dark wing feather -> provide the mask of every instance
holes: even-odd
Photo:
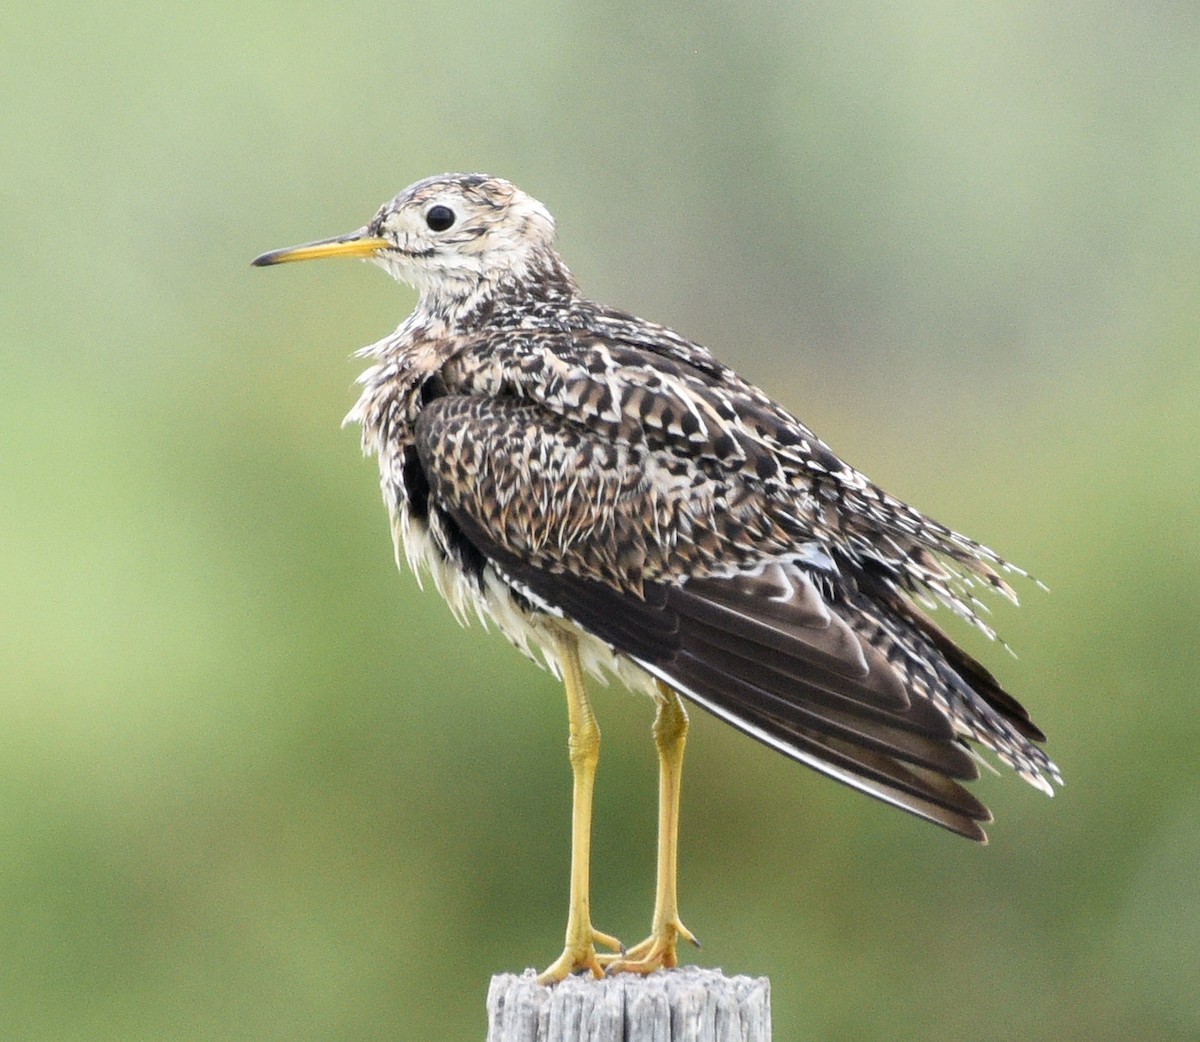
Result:
[[[970,839],[984,841],[987,837],[978,823],[990,820],[988,809],[953,779],[975,777],[974,764],[956,741],[926,739],[919,752],[900,728],[864,725],[871,738],[864,744],[838,735],[834,715],[811,710],[827,693],[807,684],[793,684],[789,701],[773,699],[764,691],[716,670],[697,653],[680,651],[680,643],[697,644],[695,637],[686,637],[686,623],[667,605],[645,601],[600,582],[550,573],[521,562],[494,545],[487,551],[498,571],[534,601],[566,617],[620,651],[688,698],[744,733],[842,783]],[[481,545],[488,546],[488,537],[473,522],[460,515],[460,528]],[[937,762],[941,757],[944,773],[911,761]]]
[[[465,538],[520,592],[547,611],[568,618],[688,697],[748,734],[831,777],[963,835],[980,840],[987,810],[953,779],[975,778],[976,764],[949,719],[889,656],[857,633],[851,605],[824,595],[807,568],[795,561],[766,563],[755,574],[676,576],[640,572],[632,584],[627,548],[633,545],[643,566],[659,512],[644,484],[633,479],[608,440],[566,422],[535,405],[514,400],[448,397],[430,403],[418,421],[416,444],[435,508],[447,512]],[[686,547],[676,553],[686,563]]]
[[[713,463],[726,475],[743,478],[749,487],[773,490],[794,504],[814,493],[827,507],[802,511],[801,525],[813,536],[838,546],[857,563],[884,559],[901,588],[928,592],[991,637],[995,635],[975,607],[973,585],[980,580],[1015,602],[1017,598],[1000,573],[1026,574],[983,545],[927,517],[886,492],[840,458],[805,425],[702,348],[666,329],[617,312],[603,311],[578,330],[513,330],[501,343],[488,336],[464,341],[443,371],[447,384],[470,394],[514,394],[609,439],[671,448],[696,464]]]

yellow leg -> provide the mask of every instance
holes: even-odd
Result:
[[[687,713],[678,695],[669,687],[660,683],[653,732],[659,756],[659,797],[658,854],[655,907],[650,936],[623,955],[604,959],[609,973],[624,972],[650,973],[660,968],[671,968],[677,965],[677,942],[680,937],[699,947],[699,943],[680,921],[677,906],[677,859],[681,777],[688,724]]]
[[[575,636],[562,636],[559,649],[569,716],[569,757],[573,774],[572,845],[569,910],[564,951],[560,957],[538,977],[539,983],[548,984],[561,980],[573,972],[586,970],[598,978],[604,975],[594,947],[598,943],[615,950],[623,950],[619,940],[594,930],[591,924],[589,888],[591,823],[594,781],[599,755],[600,733],[587,695]]]

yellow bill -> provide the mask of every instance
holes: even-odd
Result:
[[[256,257],[252,262],[252,266],[268,266],[277,264],[333,257],[348,257],[367,258],[391,245],[387,240],[371,234],[364,226],[353,233],[268,252]]]

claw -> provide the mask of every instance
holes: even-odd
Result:
[[[605,976],[604,964],[610,960],[620,959],[627,951],[617,938],[597,931],[589,926],[581,938],[574,943],[568,943],[563,952],[537,979],[539,984],[544,986],[553,984],[574,973],[586,971],[597,980]],[[610,949],[617,954],[609,955],[597,955],[596,943]]]
[[[651,936],[619,955],[600,956],[599,960],[608,975],[619,973],[635,973],[645,975],[660,969],[674,968],[678,965],[677,946],[680,937],[699,949],[700,942],[677,918],[655,928]]]

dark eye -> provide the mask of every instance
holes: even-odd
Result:
[[[431,230],[438,232],[446,230],[452,226],[456,219],[454,212],[449,207],[442,205],[435,205],[429,209],[425,216],[426,223]]]

